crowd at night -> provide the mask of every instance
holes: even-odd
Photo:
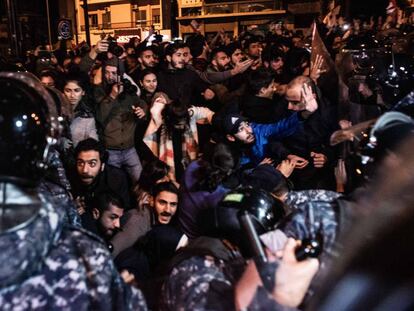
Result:
[[[192,34],[168,41],[151,27],[146,37],[133,36],[128,43],[120,43],[115,36],[103,35],[96,44],[74,43],[70,40],[35,46],[23,56],[0,55],[0,267],[0,310],[412,310],[414,306],[413,286],[414,188],[414,11],[392,0],[382,14],[348,17],[334,4],[305,28],[293,28],[282,19],[247,27],[235,37],[223,30],[207,37],[195,29]]]

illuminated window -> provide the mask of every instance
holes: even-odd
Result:
[[[155,24],[160,24],[161,22],[160,10],[159,8],[156,8],[152,9],[152,22]]]
[[[90,27],[98,27],[98,15],[96,14],[90,14],[89,17],[89,21]]]
[[[105,28],[110,28],[111,26],[111,15],[110,11],[104,11],[106,12],[102,14],[102,20],[104,29]]]

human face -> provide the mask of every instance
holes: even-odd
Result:
[[[154,93],[157,87],[157,78],[155,74],[151,73],[149,73],[143,77],[143,79],[141,82],[142,87],[148,92],[150,93]]]
[[[135,68],[138,64],[138,62],[136,58],[133,55],[131,56],[126,57],[126,63],[127,67],[129,70]]]
[[[215,56],[212,63],[216,68],[219,71],[225,71],[227,68],[230,62],[230,58],[228,57],[226,53],[222,52],[218,52]]]
[[[78,105],[82,98],[85,94],[85,92],[79,85],[76,81],[71,81],[67,82],[64,88],[64,94],[69,101],[70,103],[73,107],[74,108]]]
[[[189,47],[185,47],[184,50],[185,65],[186,64],[190,63],[190,62],[192,58],[192,56],[190,52],[190,48]]]
[[[246,121],[242,122],[241,122],[237,133],[233,135],[239,140],[239,141],[245,144],[250,144],[254,142],[255,140],[255,136],[253,132],[252,128],[248,122]]]
[[[240,62],[244,56],[244,53],[240,50],[242,49],[236,49],[231,56],[231,61],[233,65],[234,65]]]
[[[117,71],[118,73],[117,67],[108,65],[105,68],[105,78],[108,83],[111,84],[117,83],[118,79],[118,76]]]
[[[295,88],[297,89],[291,89],[287,91],[285,98],[288,102],[288,109],[294,111],[300,111],[305,110],[306,105],[303,100],[301,92],[300,93],[300,88]]]
[[[261,56],[262,46],[260,42],[254,42],[249,45],[248,51],[248,55],[251,57],[256,59],[260,57]]]
[[[72,59],[70,58],[65,58],[67,59],[64,59],[63,63],[63,67],[66,71],[67,70],[69,65],[72,63]]]
[[[147,50],[143,52],[142,52],[141,56],[138,59],[144,69],[147,68],[154,68],[156,65],[157,64],[156,57],[153,51],[151,50]]]
[[[182,48],[181,48],[176,51],[176,52],[172,54],[172,56],[167,55],[167,60],[170,64],[172,68],[177,69],[183,69],[185,66],[185,58],[186,60],[185,54],[185,50]]]
[[[303,48],[304,46],[304,44],[301,38],[297,37],[293,37],[295,38],[292,38],[292,45],[295,47],[299,48]]]
[[[263,87],[260,91],[259,96],[262,97],[272,99],[274,94],[276,90],[276,86],[274,82],[274,80],[272,80],[270,84],[266,87]]]
[[[83,151],[79,153],[76,160],[77,172],[80,179],[83,184],[88,185],[92,184],[95,179],[98,175],[103,169],[105,165],[101,161],[99,152],[94,150],[87,151]]]
[[[171,220],[171,219],[175,214],[177,210],[178,203],[178,199],[177,194],[165,191],[161,191],[154,199],[154,207],[157,215],[157,219],[160,224],[168,224]]]
[[[126,53],[129,55],[134,55],[135,53],[135,49],[132,47],[130,47],[126,49]]]
[[[42,85],[50,87],[54,87],[55,86],[55,82],[53,78],[49,76],[43,76],[41,79],[41,81]]]
[[[280,57],[279,56],[276,60],[272,60],[270,63],[271,70],[276,73],[279,74],[281,74],[283,69],[284,63],[283,59]]]
[[[124,210],[118,206],[111,203],[109,203],[109,205],[107,209],[100,215],[99,212],[97,213],[98,217],[98,223],[101,230],[101,231],[105,237],[106,238],[111,238],[120,228],[120,220],[123,215]],[[97,218],[96,215],[95,218]]]

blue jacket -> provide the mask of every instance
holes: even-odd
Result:
[[[241,165],[251,164],[258,165],[265,157],[266,147],[268,143],[270,138],[278,140],[289,136],[295,133],[300,127],[302,123],[299,118],[298,113],[294,113],[289,117],[281,120],[275,123],[269,124],[265,124],[251,123],[252,129],[255,136],[255,140],[254,144],[249,151],[242,154],[241,161]]]

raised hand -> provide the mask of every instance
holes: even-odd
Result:
[[[235,65],[235,66],[231,71],[232,75],[236,75],[244,72],[253,64],[254,60],[250,59],[247,59],[247,60],[239,62]]]
[[[305,110],[311,113],[315,112],[318,108],[318,104],[314,94],[313,94],[311,86],[306,83],[304,83],[301,91],[301,95],[303,100],[303,102],[305,105]]]
[[[311,63],[310,74],[310,78],[315,82],[318,80],[322,73],[324,73],[328,70],[324,69],[324,70],[322,69],[324,61],[322,55],[317,54],[316,57],[315,61]]]

